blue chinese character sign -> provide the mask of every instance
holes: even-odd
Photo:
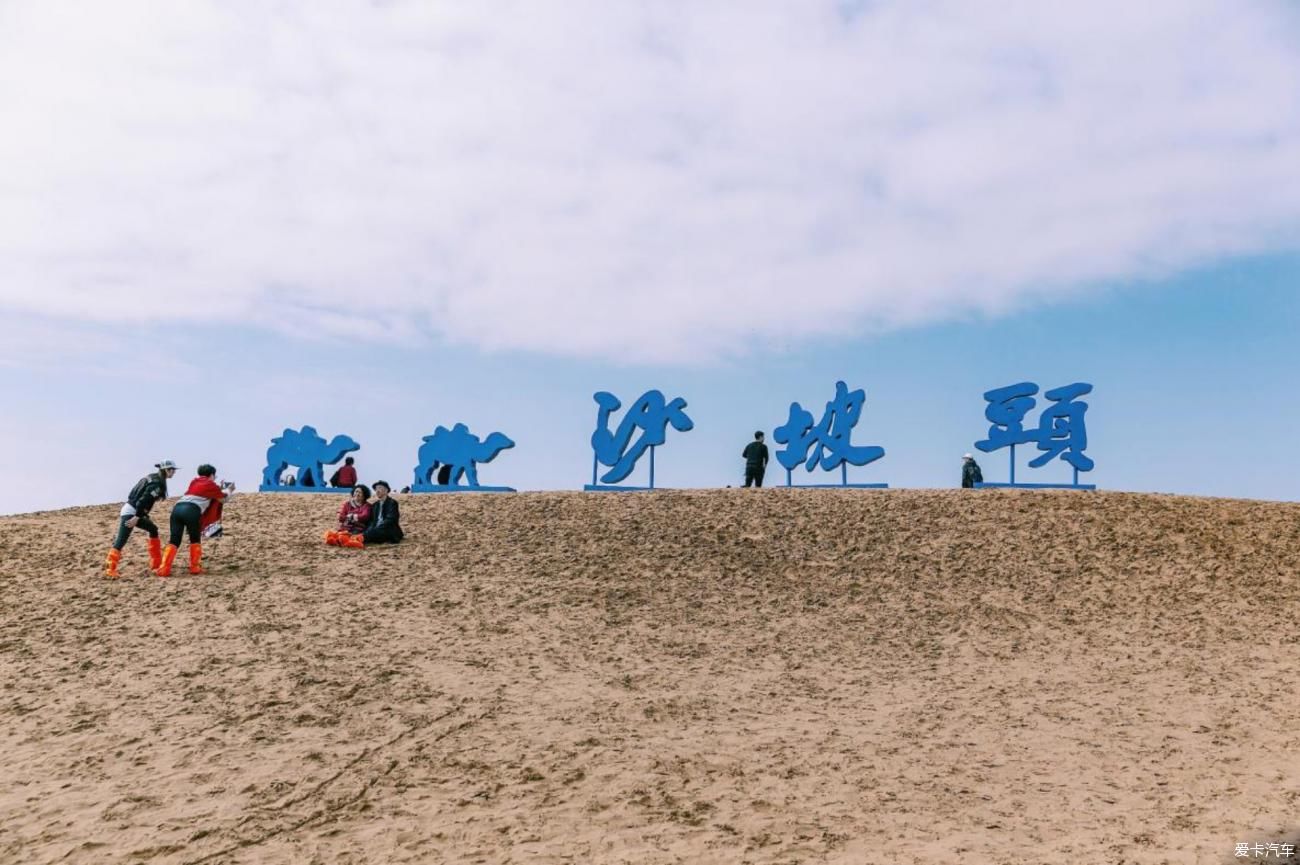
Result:
[[[586,491],[620,491],[654,489],[654,470],[655,448],[665,443],[668,425],[681,432],[692,430],[694,423],[685,413],[686,401],[679,397],[668,402],[661,391],[651,389],[629,406],[616,430],[611,433],[609,426],[611,414],[621,408],[621,401],[609,392],[596,392],[593,397],[598,406],[597,426],[590,439],[594,451],[592,483],[584,486]],[[649,487],[614,486],[630,475],[638,460],[649,451]],[[610,469],[599,476],[599,468],[603,464]],[[632,436],[639,430],[640,436],[633,442]]]
[[[360,445],[347,435],[337,435],[328,442],[311,426],[304,426],[299,430],[285,429],[282,435],[274,438],[267,452],[267,462],[258,491],[269,492],[352,492],[347,488],[334,488],[326,485],[324,466],[339,462],[345,455],[360,450]],[[282,474],[289,466],[297,467],[293,484],[281,483]]]
[[[791,404],[787,422],[773,431],[774,442],[788,446],[776,453],[777,459],[787,471],[787,486],[792,486],[792,470],[801,464],[810,472],[819,467],[826,471],[841,470],[841,484],[813,484],[801,486],[856,488],[888,488],[885,483],[849,484],[847,477],[847,465],[864,466],[885,456],[884,448],[876,446],[854,446],[850,441],[853,429],[860,419],[865,402],[865,390],[849,391],[844,381],[837,381],[835,398],[828,403],[820,421],[814,422],[814,417],[797,402]]]
[[[481,486],[478,481],[477,464],[491,462],[501,451],[514,447],[515,442],[500,432],[492,432],[484,441],[469,432],[467,425],[458,422],[451,430],[439,425],[433,435],[423,437],[418,453],[411,492],[513,492],[514,488]],[[460,485],[463,477],[466,481],[466,485]]]
[[[1079,485],[1079,472],[1092,471],[1095,462],[1083,453],[1087,446],[1085,419],[1088,404],[1077,398],[1092,392],[1092,384],[1078,382],[1048,391],[1043,394],[1052,404],[1041,410],[1036,428],[1025,429],[1024,420],[1037,403],[1038,384],[1022,382],[986,392],[983,396],[988,403],[984,416],[991,424],[987,439],[975,443],[976,448],[987,453],[1006,447],[1010,448],[1010,483],[982,483],[975,486],[993,487],[1095,489],[1095,485]],[[1073,484],[1015,483],[1015,445],[1033,443],[1043,453],[1029,463],[1030,468],[1039,468],[1058,457],[1073,467]]]

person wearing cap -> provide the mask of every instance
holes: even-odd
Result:
[[[217,470],[211,464],[202,464],[197,471],[197,477],[192,480],[185,493],[173,508],[170,517],[170,532],[169,543],[163,552],[160,566],[154,569],[156,576],[169,577],[182,535],[189,533],[189,572],[196,575],[204,573],[201,564],[202,551],[201,542],[205,530],[220,522],[223,504],[233,492],[233,484],[218,484],[214,479]]]
[[[746,460],[744,485],[747,489],[752,485],[762,488],[765,469],[769,459],[769,451],[764,442],[764,433],[757,430],[754,434],[754,440],[747,445],[742,452],[742,457]]]
[[[161,563],[162,552],[158,526],[150,519],[151,509],[157,502],[167,498],[167,480],[176,474],[177,466],[170,460],[164,460],[154,465],[157,471],[144,476],[132,487],[120,512],[117,533],[104,563],[104,573],[107,578],[116,579],[120,577],[119,567],[122,551],[133,529],[140,528],[149,534],[148,546],[151,569],[156,569]]]
[[[400,511],[397,501],[390,496],[391,487],[386,481],[380,480],[374,483],[375,500],[370,507],[369,521],[363,533],[345,534],[339,537],[339,546],[360,549],[370,544],[395,543],[402,541],[404,534],[400,526]]]
[[[963,461],[961,483],[961,488],[973,488],[975,484],[983,482],[983,478],[981,468],[970,453],[963,454]]]

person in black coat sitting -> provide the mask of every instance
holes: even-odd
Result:
[[[340,542],[343,547],[362,548],[368,544],[389,543],[399,543],[405,536],[400,526],[400,513],[397,501],[390,496],[391,487],[386,482],[381,480],[374,483],[373,488],[376,499],[371,505],[371,516],[364,533],[352,535]]]

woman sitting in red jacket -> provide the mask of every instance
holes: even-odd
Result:
[[[348,537],[355,534],[363,534],[371,516],[371,506],[368,501],[371,491],[363,483],[353,488],[351,497],[343,504],[338,515],[339,523],[338,530],[324,533],[325,544],[342,546]]]

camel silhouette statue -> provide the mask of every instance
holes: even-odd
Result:
[[[338,435],[328,442],[311,426],[304,426],[299,430],[285,429],[282,435],[274,438],[267,452],[267,464],[263,472],[261,491],[334,491],[325,484],[324,466],[339,462],[346,454],[359,450],[360,445],[349,436]],[[295,486],[282,485],[281,479],[287,466],[297,466]],[[351,490],[338,490],[345,493]]]
[[[470,433],[466,424],[458,423],[451,429],[438,425],[433,435],[423,437],[423,442],[418,452],[418,464],[414,471],[413,492],[444,492],[467,491],[492,492],[515,491],[508,487],[484,487],[479,484],[476,464],[490,462],[503,450],[514,447],[515,442],[500,432],[490,433],[485,441]],[[433,474],[441,467],[445,483],[432,483]],[[467,485],[459,484],[463,476]]]

